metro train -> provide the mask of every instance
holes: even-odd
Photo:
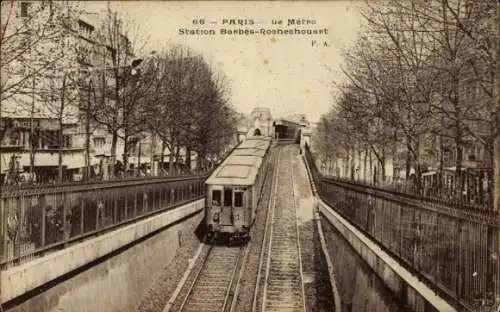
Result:
[[[258,201],[261,195],[267,170],[269,165],[269,152],[271,145],[271,137],[255,136],[248,138],[237,146],[205,182],[206,190],[205,221],[209,236],[220,234],[228,235],[229,243],[240,240],[249,238],[249,232],[255,220]]]

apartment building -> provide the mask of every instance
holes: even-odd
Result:
[[[19,58],[12,57],[11,61],[2,65],[2,91],[13,90],[9,96],[2,96],[1,110],[3,129],[0,148],[0,160],[4,181],[7,176],[15,178],[19,172],[34,172],[30,177],[49,180],[56,179],[59,162],[59,153],[62,152],[62,165],[65,175],[78,168],[78,164],[83,160],[81,147],[75,134],[79,115],[77,101],[72,101],[75,91],[68,81],[65,81],[67,96],[64,102],[59,101],[59,90],[63,89],[58,71],[60,64],[75,57],[75,51],[67,47],[75,44],[76,39],[71,30],[72,26],[71,18],[63,19],[58,13],[64,8],[62,3],[45,1],[35,2],[24,2],[20,1],[2,4],[2,11],[3,26],[7,33],[12,35],[8,46],[2,46],[2,58],[8,53],[19,53]],[[40,27],[46,27],[48,35],[40,34]],[[7,20],[4,14],[9,14]]]
[[[88,83],[95,79],[97,72],[109,69],[111,56],[115,51],[105,44],[99,29],[102,20],[100,15],[83,11],[77,7],[71,14],[57,22],[59,12],[66,10],[67,2],[46,1],[32,2],[15,1],[6,5],[2,4],[2,26],[11,31],[34,28],[31,24],[40,24],[50,19],[54,30],[52,37],[32,39],[32,34],[12,36],[17,42],[10,43],[20,46],[34,42],[33,46],[23,52],[20,61],[2,65],[2,88],[10,83],[7,79],[16,82],[16,78],[23,83],[23,88],[7,98],[2,95],[1,111],[0,164],[2,185],[9,179],[35,179],[41,182],[55,181],[58,177],[59,161],[59,153],[61,153],[64,180],[74,180],[80,178],[88,160],[95,168],[102,167],[103,160],[110,156],[111,138],[104,128],[94,123],[87,125],[85,121],[85,110],[88,88],[82,88],[81,79]],[[58,96],[58,91],[62,89],[62,76],[58,73],[54,73],[51,78],[37,76],[27,71],[38,69],[33,67],[40,63],[40,51],[48,51],[44,57],[53,63],[63,62],[65,70],[71,72],[76,79],[70,83],[64,80],[67,91],[64,103]],[[91,94],[100,94],[103,85],[95,83]],[[117,155],[123,155],[123,141],[117,142]],[[7,53],[6,48],[2,47],[2,57]],[[7,25],[4,15],[10,13]],[[85,145],[89,135],[90,147]],[[124,42],[128,42],[127,38],[123,37]],[[23,75],[30,78],[23,80]]]

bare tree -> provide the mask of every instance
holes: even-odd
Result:
[[[210,155],[220,155],[230,139],[234,137],[235,131],[236,116],[228,104],[226,95],[227,91],[225,81],[220,74],[216,75],[201,56],[196,55],[189,49],[177,46],[163,51],[158,61],[155,73],[146,76],[156,75],[154,91],[150,96],[148,122],[150,129],[163,141],[163,147],[169,148],[169,171],[174,170],[174,160],[178,161],[181,148],[185,150],[187,166],[190,166],[191,151],[195,151],[198,156],[198,167],[201,168],[206,157]]]
[[[81,51],[78,43],[78,39],[71,31],[74,27],[76,19],[75,12],[67,10],[63,21],[66,31],[61,33],[59,37],[53,39],[50,44],[50,49],[57,59],[50,67],[44,69],[41,73],[42,80],[37,90],[36,94],[39,99],[44,105],[49,115],[54,116],[57,120],[58,128],[56,145],[58,150],[58,182],[63,182],[63,150],[70,147],[72,135],[65,134],[70,127],[73,129],[78,122],[79,114],[79,103],[80,99],[79,80],[81,75],[80,70],[75,64]]]
[[[357,149],[368,146],[380,162],[384,162],[384,156],[388,144],[392,145],[392,155],[395,159],[399,143],[407,147],[406,174],[408,179],[411,166],[415,168],[417,188],[420,189],[420,173],[425,166],[421,158],[422,145],[431,144],[437,136],[442,147],[447,137],[451,139],[455,147],[456,196],[462,193],[461,174],[463,150],[471,136],[484,144],[492,162],[495,157],[493,145],[498,134],[498,107],[490,98],[494,90],[494,76],[495,60],[491,57],[495,45],[491,40],[494,5],[488,1],[481,4],[466,0],[446,1],[427,3],[392,0],[380,3],[367,3],[366,8],[363,12],[366,22],[363,35],[345,56],[346,66],[343,70],[347,78],[347,85],[337,85],[341,94],[337,99],[341,108],[338,112],[338,117],[347,121],[352,127],[347,134],[355,144]],[[360,125],[356,120],[364,120],[370,127]],[[489,132],[485,136],[483,125],[489,125]],[[440,169],[444,165],[441,148]]]
[[[1,50],[0,69],[2,73],[0,95],[2,101],[19,94],[30,94],[32,78],[37,78],[43,70],[51,67],[56,62],[60,60],[61,56],[56,56],[46,48],[52,41],[61,37],[67,31],[67,26],[61,21],[65,21],[69,11],[80,11],[77,3],[57,2],[31,2],[1,1],[1,18],[0,41]]]
[[[109,70],[101,72],[99,80],[93,82],[99,90],[103,90],[100,100],[96,105],[95,121],[106,127],[112,136],[111,153],[112,163],[116,162],[116,153],[118,138],[124,139],[124,166],[127,166],[127,156],[130,137],[143,132],[144,121],[141,117],[143,110],[143,97],[146,92],[147,86],[140,84],[141,80],[136,79],[132,72],[133,62],[135,58],[134,54],[141,51],[144,39],[137,25],[131,20],[114,12],[109,6],[104,13],[104,18],[101,29],[99,29],[101,40],[108,50],[109,54],[103,63],[109,65]]]
[[[474,112],[479,121],[487,123],[489,128],[486,136],[473,127],[465,130],[470,134],[483,143],[490,157],[490,165],[494,170],[494,191],[493,206],[495,210],[500,210],[500,101],[499,89],[500,81],[500,64],[498,51],[500,38],[500,6],[498,1],[492,0],[478,1],[464,0],[457,3],[456,1],[442,0],[443,9],[449,13],[449,19],[455,26],[470,42],[470,48],[467,52],[471,55],[467,61],[473,73],[475,84],[472,89],[474,94],[480,94],[481,98],[468,99],[484,105]]]
[[[1,6],[0,48],[1,53],[0,60],[0,71],[2,72],[0,86],[0,142],[2,142],[4,135],[12,123],[5,119],[13,115],[28,115],[31,121],[31,140],[33,140],[33,119],[39,109],[36,105],[35,98],[38,86],[43,80],[43,73],[63,59],[64,55],[54,52],[52,42],[63,37],[70,27],[67,15],[76,16],[80,10],[78,3],[60,2],[30,2],[2,1]],[[34,164],[34,155],[33,148],[30,156],[31,168]]]

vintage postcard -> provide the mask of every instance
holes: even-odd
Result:
[[[374,311],[500,311],[500,127],[499,78],[500,6],[497,0],[277,1],[15,1],[1,1],[0,51],[0,312],[41,311],[167,312]]]

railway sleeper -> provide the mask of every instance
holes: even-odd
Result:
[[[289,297],[293,298],[302,296],[301,289],[297,287],[275,287],[277,286],[268,288],[267,293],[268,297],[272,298],[273,297]]]
[[[281,306],[277,307],[273,306],[265,309],[266,312],[303,312],[303,308],[301,307],[291,307]]]

